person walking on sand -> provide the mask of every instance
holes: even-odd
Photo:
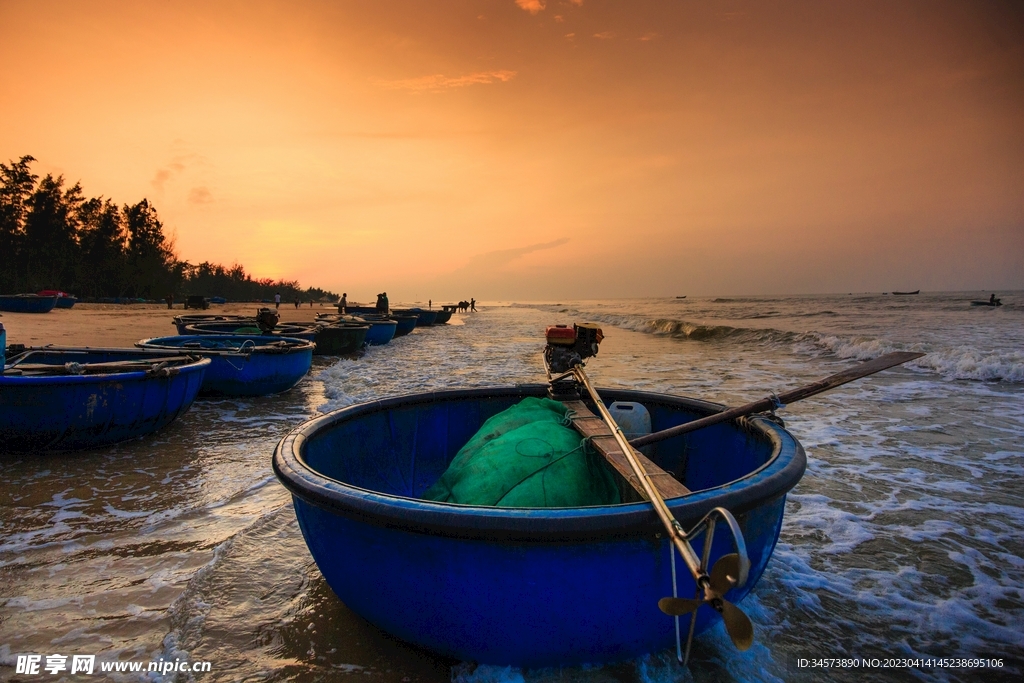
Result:
[[[281,295],[278,291],[278,293],[276,293],[274,298],[275,304],[275,309],[279,309],[279,308],[281,301]]]
[[[470,310],[474,312],[476,312],[475,303],[475,298],[471,298],[470,303]]]

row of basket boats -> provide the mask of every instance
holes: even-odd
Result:
[[[178,335],[141,340],[132,348],[107,348],[9,345],[0,379],[0,451],[70,450],[97,447],[145,435],[166,425],[187,410],[197,396],[258,396],[283,392],[295,386],[311,369],[313,355],[345,356],[358,353],[366,346],[381,346],[418,328],[448,323],[451,311],[411,309],[381,314],[357,308],[350,313],[322,315],[312,322],[279,324],[275,311],[263,308],[254,316],[208,315],[180,315],[173,319]]]

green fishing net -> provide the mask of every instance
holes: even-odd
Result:
[[[620,503],[619,492],[611,469],[600,455],[594,451],[571,425],[564,405],[551,399],[530,397],[487,420],[480,429],[458,453],[440,479],[425,492],[423,499],[441,502],[504,507],[577,507]]]

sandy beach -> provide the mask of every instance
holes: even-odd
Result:
[[[15,313],[3,312],[0,317],[7,331],[8,344],[42,345],[118,347],[133,346],[138,340],[177,334],[171,323],[173,316],[187,314],[203,314],[254,315],[258,309],[268,305],[257,303],[233,303],[211,306],[209,310],[184,309],[179,303],[170,311],[165,304],[133,304],[129,305],[76,303],[72,309],[57,309],[45,314]],[[307,303],[297,308],[292,304],[282,304],[279,310],[281,322],[312,321],[318,313],[337,312],[333,305],[314,303],[312,307]]]

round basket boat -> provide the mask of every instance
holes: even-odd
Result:
[[[648,503],[579,508],[500,508],[437,503],[419,499],[486,419],[529,396],[546,396],[546,384],[445,391],[399,397],[348,407],[309,421],[280,441],[272,460],[276,474],[293,495],[297,520],[312,555],[332,590],[351,610],[399,638],[448,656],[483,663],[533,667],[621,660],[673,646],[676,637],[675,620],[659,611],[657,600],[673,594],[671,554],[658,519]],[[786,430],[765,418],[722,424],[658,443],[644,452],[694,493],[667,501],[675,517],[688,529],[715,507],[725,507],[739,519],[751,565],[748,582],[726,594],[733,603],[742,599],[761,576],[779,536],[786,494],[800,479],[807,464],[802,447]],[[643,392],[601,389],[604,400],[640,402],[651,414],[653,430],[665,429],[721,410],[721,406],[693,399]],[[680,596],[693,595],[695,583],[679,560],[677,591]],[[711,563],[732,550],[731,538],[720,532],[711,547]],[[707,606],[698,610],[697,633],[721,618]],[[701,536],[694,546],[701,553]]]
[[[198,393],[211,360],[179,354],[154,353],[131,349],[50,348],[24,353],[24,363],[14,356],[0,378],[0,451],[61,450],[92,448],[146,435],[166,425],[188,410]]]
[[[202,357],[210,358],[211,364],[205,373],[201,389],[202,395],[241,396],[259,396],[284,392],[295,386],[310,370],[315,344],[306,340],[266,335],[183,335],[142,340],[135,345],[150,350],[182,351]]]

